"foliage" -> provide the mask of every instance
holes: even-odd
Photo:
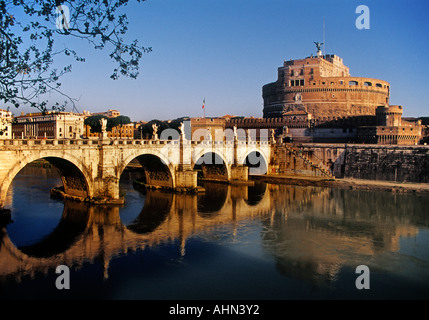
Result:
[[[122,127],[124,125],[131,123],[130,117],[121,115],[120,116],[113,118],[109,118],[107,124],[107,130],[111,132],[111,128],[118,126]]]
[[[140,126],[139,127],[138,129],[141,133],[143,137],[146,137],[151,138],[153,134],[153,129],[152,125],[155,124],[159,127],[158,128],[157,133],[159,134],[165,129],[169,128],[168,123],[165,121],[154,119]]]
[[[93,116],[87,117],[84,121],[84,125],[86,125],[90,126],[92,134],[93,133],[97,133],[101,132],[101,125],[100,120],[104,118],[104,119],[108,119],[109,118],[103,115],[95,115]]]
[[[150,52],[152,48],[146,48],[139,46],[137,40],[126,43],[123,38],[128,28],[127,16],[119,11],[128,4],[129,0],[33,0],[29,1],[21,0],[0,0],[0,102],[18,107],[22,104],[27,104],[42,111],[53,110],[63,110],[68,102],[75,103],[73,99],[60,90],[61,84],[60,77],[71,71],[71,65],[66,65],[59,68],[54,68],[54,60],[60,56],[71,56],[75,61],[82,62],[86,61],[72,48],[65,47],[64,38],[77,38],[83,40],[95,49],[101,50],[107,47],[111,47],[110,57],[116,65],[111,75],[111,79],[117,79],[121,76],[136,78],[138,74],[139,61],[143,53]],[[48,100],[43,100],[46,94],[59,93],[65,97],[64,103],[49,104]],[[57,40],[61,40],[61,48],[56,47]],[[136,0],[141,3],[146,0]]]
[[[189,120],[189,117],[183,117],[168,121],[163,121],[155,119],[150,121],[146,124],[142,124],[138,129],[141,133],[143,137],[145,137],[152,138],[153,134],[153,129],[152,125],[155,124],[158,126],[157,135],[161,135],[162,131],[169,128],[179,131],[180,126],[183,121]]]
[[[427,125],[425,126],[429,125],[429,117],[419,117],[418,119],[422,121],[422,125]]]
[[[117,117],[113,118],[108,118],[107,116],[101,115],[94,115],[89,117],[88,117],[84,120],[84,124],[90,126],[92,134],[93,133],[100,133],[101,131],[101,125],[100,120],[104,118],[105,119],[107,119],[106,131],[112,131],[113,128],[118,126],[122,127],[123,125],[131,123],[130,117],[121,115]]]

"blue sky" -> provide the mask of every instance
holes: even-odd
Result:
[[[97,112],[113,108],[130,117],[133,121],[157,119],[172,119],[183,116],[199,117],[203,115],[201,107],[204,97],[206,102],[206,116],[236,115],[262,117],[262,85],[277,80],[277,69],[285,60],[302,58],[316,53],[314,41],[323,41],[323,18],[325,22],[326,53],[339,55],[349,68],[351,75],[381,79],[391,83],[391,104],[404,105],[404,116],[428,116],[429,98],[429,43],[429,0],[400,1],[396,0],[303,0],[299,1],[281,0],[150,0],[142,3],[134,3],[124,8],[130,21],[128,39],[137,39],[141,45],[152,47],[153,51],[143,56],[140,67],[140,75],[136,80],[124,78],[114,81],[109,78],[114,66],[108,55],[110,51],[94,51],[82,41],[72,43],[87,62],[73,64],[73,72],[62,78],[62,90],[78,100],[76,106],[79,111],[87,110]],[[370,8],[370,30],[358,30],[354,23],[359,15],[355,13],[356,7],[362,4]]]

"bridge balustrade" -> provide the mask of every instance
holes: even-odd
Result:
[[[4,140],[0,140],[0,146],[17,145],[26,145],[30,146],[35,145],[95,145],[99,144],[99,141],[104,141],[97,139],[6,139]],[[159,144],[163,145],[168,144],[179,144],[181,140],[139,140],[130,139],[126,140],[114,139],[110,139],[107,144],[112,145],[146,145]],[[182,144],[188,144],[195,145],[204,144],[211,145],[209,144],[220,145],[230,145],[234,143],[234,141],[208,140],[194,141],[196,140],[185,140]],[[240,140],[237,142],[241,145],[249,144],[254,145],[264,145],[269,144],[269,141],[244,141]]]

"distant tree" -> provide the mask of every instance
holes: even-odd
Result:
[[[87,117],[84,121],[84,125],[88,125],[90,127],[90,131],[93,133],[100,133],[101,131],[101,125],[100,120],[103,118],[107,119],[109,118],[103,115],[93,115],[95,116],[91,116]]]
[[[170,129],[171,128],[180,131],[180,127],[182,122],[187,121],[191,120],[190,119],[189,117],[182,117],[175,119],[167,122],[167,123]]]
[[[429,125],[429,117],[419,117],[421,118],[417,118],[422,121],[422,125],[427,125],[425,126]]]
[[[131,123],[131,121],[129,117],[128,116],[120,115],[120,116],[113,118],[109,118],[108,120],[107,127],[114,128],[112,127],[120,126],[122,127],[123,125]]]
[[[137,78],[139,62],[144,52],[151,52],[151,48],[139,47],[137,40],[126,42],[123,37],[126,33],[128,28],[127,16],[119,11],[128,4],[129,0],[0,0],[0,101],[18,108],[22,104],[27,104],[44,112],[48,110],[64,110],[68,101],[74,105],[74,99],[70,97],[61,90],[60,77],[71,71],[71,65],[65,65],[58,67],[54,67],[54,61],[58,63],[57,57],[68,56],[79,62],[84,62],[85,58],[80,56],[74,49],[66,46],[71,43],[63,38],[79,38],[83,40],[95,49],[100,50],[110,47],[112,51],[109,55],[116,65],[110,77],[115,80],[122,76]],[[47,94],[57,92],[65,97],[64,103],[55,102],[51,104],[43,97]],[[61,40],[60,46],[56,46],[57,40]],[[135,0],[140,3],[146,0]]]
[[[100,133],[101,131],[101,125],[100,120],[103,118],[107,119],[106,131],[111,132],[113,128],[118,126],[122,128],[123,125],[131,123],[131,119],[127,116],[123,116],[123,115],[113,118],[108,118],[107,116],[101,115],[94,115],[88,117],[84,120],[84,124],[90,126],[92,134],[93,133]]]
[[[169,128],[168,122],[155,119],[154,119],[145,124],[144,124],[139,127],[139,131],[141,132],[143,138],[144,137],[152,138],[153,134],[153,129],[152,125],[155,124],[158,126],[158,130],[157,131],[158,135],[160,135],[162,131],[168,128]]]
[[[122,126],[127,124],[131,123],[130,117],[121,115],[120,116],[113,118],[109,118],[107,124],[107,131],[112,131],[113,128],[118,126],[122,129]],[[122,131],[121,129],[120,132],[120,137],[122,137]]]

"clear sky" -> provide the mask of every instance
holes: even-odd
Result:
[[[139,76],[136,80],[125,78],[113,81],[109,77],[115,65],[108,56],[110,50],[95,51],[82,42],[75,43],[79,53],[86,58],[86,63],[73,63],[73,71],[62,78],[64,92],[79,100],[76,104],[77,109],[98,112],[113,108],[130,117],[132,121],[159,119],[163,120],[186,116],[197,117],[203,115],[202,100],[206,100],[206,116],[222,116],[226,114],[246,116],[262,117],[262,85],[277,80],[277,68],[281,66],[284,60],[303,58],[317,52],[313,41],[323,42],[323,20],[325,20],[325,52],[338,55],[350,69],[351,75],[380,79],[391,82],[391,104],[404,105],[404,116],[429,116],[429,0],[360,0],[298,0],[150,0],[142,3],[134,3],[125,8],[129,21],[128,39],[138,39],[141,45],[152,47],[153,51],[142,56]],[[358,30],[354,22],[360,16],[355,12],[358,5],[366,5],[370,10],[370,30]]]

